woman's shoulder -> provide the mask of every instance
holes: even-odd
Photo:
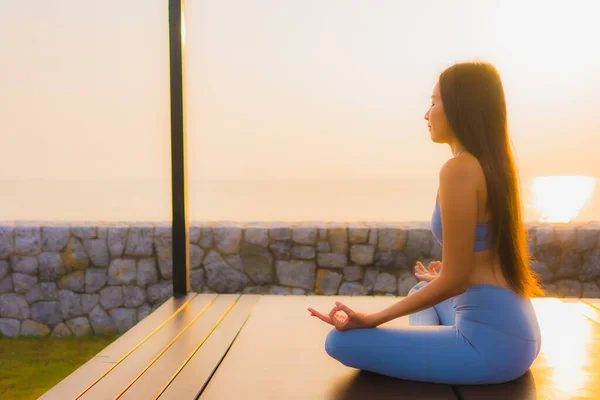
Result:
[[[474,185],[478,185],[483,181],[485,184],[485,177],[480,163],[476,157],[469,153],[464,153],[459,156],[450,159],[444,163],[440,169],[439,175],[440,183],[450,184],[457,183]]]

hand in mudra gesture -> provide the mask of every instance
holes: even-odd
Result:
[[[436,271],[442,268],[442,263],[439,261],[432,261],[427,268],[420,262],[417,262],[415,269],[415,275],[418,279],[429,282],[435,279],[440,274]]]
[[[335,305],[328,315],[320,313],[313,308],[307,308],[311,315],[316,317],[329,324],[334,326],[337,330],[342,331],[353,329],[370,328],[374,327],[373,323],[370,321],[368,313],[358,312],[351,309],[340,302],[335,302]]]

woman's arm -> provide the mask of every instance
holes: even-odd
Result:
[[[440,169],[439,198],[443,236],[443,251],[442,255],[443,267],[438,277],[420,289],[391,306],[381,311],[368,315],[370,325],[377,326],[399,317],[423,310],[461,293],[466,289],[468,279],[474,266],[474,254],[475,232],[477,220],[477,182],[481,172],[478,161],[472,156],[451,159]]]

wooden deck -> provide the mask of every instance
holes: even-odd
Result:
[[[90,399],[184,399],[219,400],[244,399],[459,399],[463,400],[484,399],[600,399],[600,299],[571,299],[537,298],[534,302],[543,332],[542,352],[529,372],[515,381],[501,385],[461,386],[430,384],[394,379],[346,367],[329,357],[324,350],[324,340],[331,327],[310,316],[305,309],[309,306],[328,311],[336,300],[340,299],[352,307],[365,311],[379,310],[398,300],[394,297],[293,296],[218,294],[191,294],[184,298],[170,300],[40,398],[45,400]],[[407,317],[390,322],[387,326],[407,325]]]

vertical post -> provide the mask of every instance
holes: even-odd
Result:
[[[169,32],[170,54],[170,85],[171,107],[171,151],[172,173],[172,222],[173,292],[174,297],[185,296],[190,289],[189,268],[189,258],[187,204],[186,165],[183,81],[183,59],[184,53],[182,24],[183,14],[182,0],[169,0]]]

